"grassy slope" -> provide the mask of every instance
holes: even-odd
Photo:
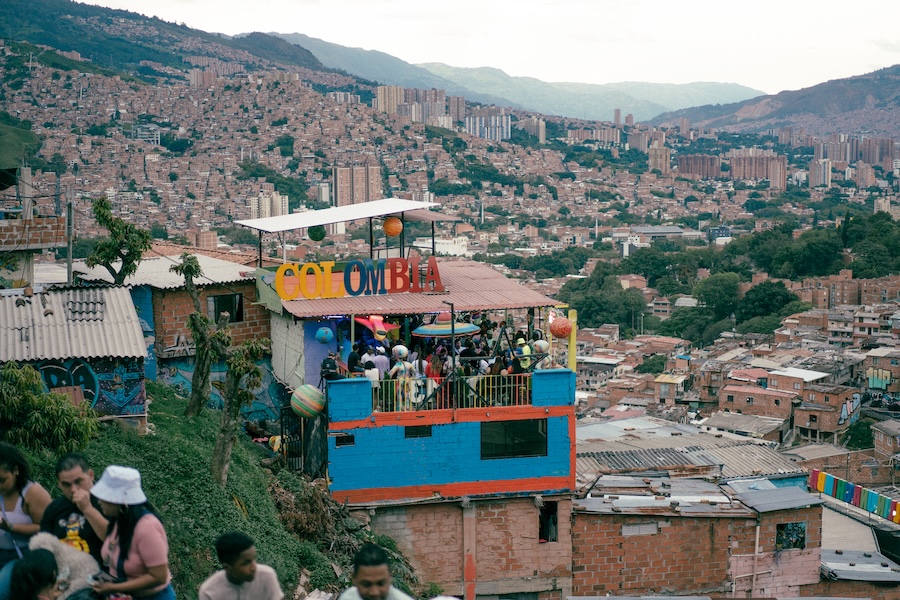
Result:
[[[234,529],[245,531],[256,540],[260,561],[275,567],[286,591],[293,590],[301,567],[312,569],[315,583],[317,571],[328,565],[310,542],[301,542],[283,527],[273,500],[267,490],[275,478],[259,467],[260,452],[249,442],[236,444],[227,487],[224,491],[213,482],[209,467],[218,421],[218,413],[207,411],[198,418],[182,418],[183,403],[168,388],[148,383],[148,389],[154,401],[151,408],[151,419],[156,431],[154,435],[140,436],[133,430],[113,425],[103,426],[100,436],[85,450],[98,477],[107,464],[122,464],[138,468],[143,475],[145,492],[160,512],[169,537],[171,566],[178,598],[195,598],[198,585],[217,568],[213,547],[214,539],[223,531]],[[53,457],[45,453],[31,455],[37,479],[56,496],[53,471]]]
[[[23,157],[30,156],[34,148],[38,145],[39,141],[37,135],[29,131],[22,129],[13,127],[0,123],[0,168],[14,168],[22,164]]]

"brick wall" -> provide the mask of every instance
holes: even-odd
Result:
[[[187,292],[183,289],[169,290],[153,289],[153,318],[155,326],[156,346],[157,355],[162,358],[193,355],[193,343],[188,326],[188,316],[195,310]],[[247,341],[269,336],[269,313],[264,306],[256,304],[256,290],[254,281],[244,281],[223,285],[213,285],[205,286],[200,289],[200,298],[202,309],[207,311],[207,297],[212,296],[238,293],[243,295],[243,321],[229,324],[234,345]]]
[[[891,483],[891,468],[877,465],[873,450],[865,450],[849,452],[845,455],[827,457],[801,461],[796,463],[810,471],[814,469],[826,472],[856,484],[865,485],[887,485]]]
[[[728,518],[671,518],[636,515],[603,515],[576,513],[572,530],[573,592],[575,596],[670,594],[674,595],[723,593],[732,591],[732,580],[742,598],[751,587],[753,570],[756,520]],[[816,582],[819,578],[821,535],[821,506],[805,509],[789,510],[763,514],[760,521],[760,554],[757,558],[756,596],[795,595],[799,586]],[[780,523],[806,522],[807,526],[806,548],[775,552],[776,529]],[[622,535],[625,525],[644,525],[656,528],[656,533],[649,532],[642,535]]]
[[[476,568],[476,594],[491,595],[536,592],[541,600],[558,600],[568,595],[571,583],[571,561],[572,543],[570,529],[571,500],[565,497],[545,497],[545,501],[558,501],[558,542],[541,543],[538,537],[539,511],[532,497],[497,500],[473,501],[475,518],[474,545]],[[369,517],[372,530],[380,534],[391,536],[410,559],[421,581],[438,583],[449,594],[461,597],[464,592],[464,547],[463,510],[459,503],[436,504],[381,508]]]
[[[814,584],[802,586],[799,591],[799,597],[823,597],[846,598],[865,598],[869,600],[897,600],[900,596],[900,586],[893,584],[882,584],[859,581],[832,581],[824,580]]]
[[[734,552],[752,552],[753,537],[745,532],[754,528],[756,522],[744,519],[676,518],[657,518],[633,515],[612,516],[575,513],[572,534],[572,592],[574,596],[662,594],[702,594],[729,590],[729,553]],[[658,534],[622,536],[623,525],[656,524]]]
[[[0,220],[0,252],[13,251],[47,249],[62,247],[66,245],[65,228],[65,217],[42,217],[30,219],[6,219]]]
[[[753,551],[755,539],[749,540],[750,552],[732,552],[729,568],[738,597],[776,597],[797,596],[801,586],[817,583],[820,579],[822,514],[822,506],[801,509],[778,511],[760,514],[760,554],[754,558]],[[805,548],[799,548],[776,550],[777,529],[779,525],[798,522],[806,524],[806,535]],[[757,574],[754,585],[753,574],[755,570]]]

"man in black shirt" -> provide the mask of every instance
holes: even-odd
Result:
[[[90,491],[94,481],[94,474],[83,455],[76,453],[69,453],[62,456],[56,464],[57,484],[64,496],[56,499],[46,509],[40,524],[42,531],[51,533],[65,543],[89,553],[101,564],[100,550],[107,533],[108,521],[99,508],[98,502],[91,496]]]
[[[347,361],[348,371],[352,373],[363,373],[365,369],[361,367],[360,362],[361,358],[359,352],[359,343],[354,343],[353,345]]]

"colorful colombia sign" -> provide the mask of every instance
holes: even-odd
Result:
[[[352,260],[345,264],[342,272],[334,272],[335,261],[316,263],[287,263],[278,268],[275,278],[275,289],[282,300],[293,300],[301,296],[306,299],[327,298],[338,298],[346,296],[374,295],[407,292],[415,293],[444,291],[435,257],[428,257],[424,277],[420,272],[420,261],[418,256],[408,260],[403,258]]]

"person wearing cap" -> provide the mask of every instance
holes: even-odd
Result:
[[[386,373],[391,369],[390,361],[387,356],[384,346],[378,346],[374,357],[372,361],[377,369],[379,370],[380,378],[384,379]]]
[[[168,563],[168,543],[166,534],[154,508],[142,490],[140,472],[134,468],[112,465],[107,467],[100,479],[91,489],[91,494],[100,501],[101,510],[109,520],[109,533],[101,548],[101,557],[111,576],[116,578],[116,582],[97,582],[92,586],[95,592],[102,594],[125,594],[144,599],[157,600],[174,600],[175,595],[171,585],[171,576]]]
[[[521,348],[521,356],[519,356],[519,362],[523,372],[527,372],[531,364],[530,353],[531,355],[531,350],[524,337],[517,338],[517,350]]]

